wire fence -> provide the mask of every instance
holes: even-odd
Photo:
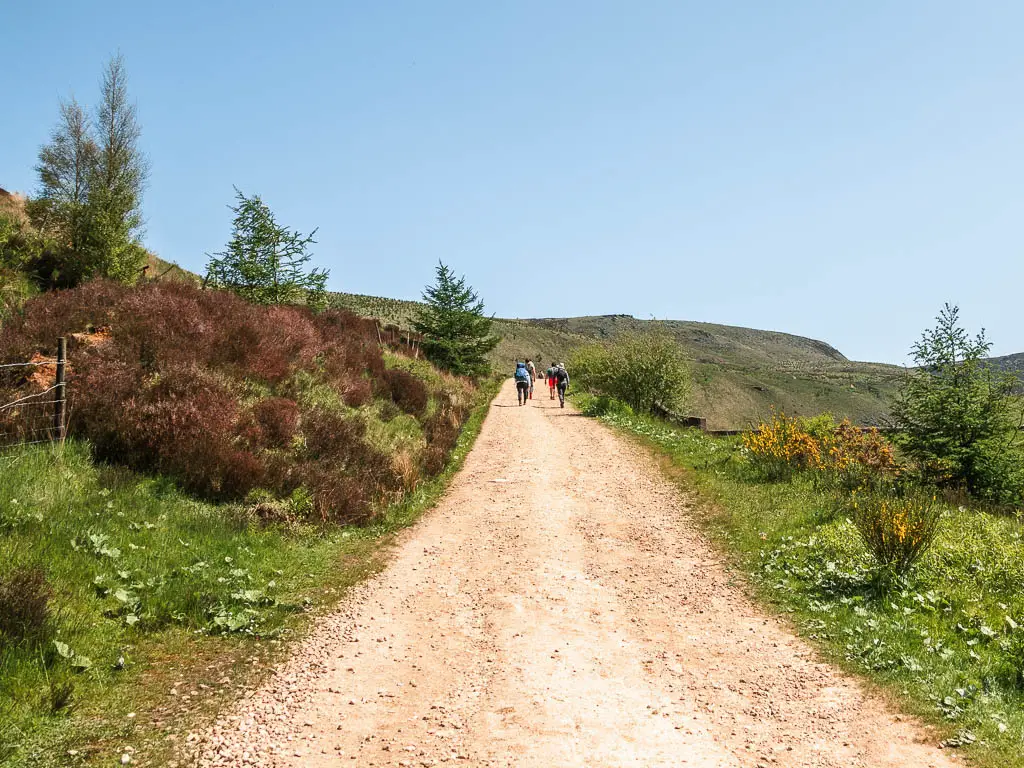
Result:
[[[53,358],[36,357],[31,360],[0,363],[0,450],[20,445],[30,445],[63,441],[66,433],[67,395],[66,375],[67,359],[65,338],[60,338],[57,344],[57,355]]]

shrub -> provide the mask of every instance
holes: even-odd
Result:
[[[885,488],[900,476],[902,471],[896,460],[893,445],[876,429],[861,430],[853,426],[847,419],[818,434],[821,447],[821,458],[818,468],[834,485],[849,491],[865,486],[877,489]]]
[[[771,419],[743,435],[742,441],[750,464],[760,476],[773,480],[786,479],[795,471],[814,470],[833,480],[839,486],[852,490],[866,483],[886,483],[900,474],[892,446],[877,429],[861,430],[845,420],[838,424],[829,413],[812,418],[789,418],[782,414],[773,414]]]
[[[281,449],[288,447],[297,431],[299,420],[299,405],[293,400],[281,397],[270,397],[257,402],[251,410],[251,427],[250,440],[256,447]]]
[[[577,349],[569,359],[569,372],[583,388],[591,390],[595,394],[613,397],[629,405],[638,413],[653,413],[657,409],[672,412],[684,406],[690,391],[691,380],[688,366],[677,340],[659,324],[652,324],[641,331],[623,333],[606,345],[587,345]]]
[[[410,372],[400,369],[387,369],[384,378],[387,384],[390,396],[394,403],[406,413],[420,418],[425,414],[429,399],[426,385],[418,378]]]
[[[771,420],[742,435],[742,442],[750,464],[759,475],[770,480],[779,480],[789,478],[795,470],[818,468],[821,464],[821,450],[819,442],[801,427],[799,420],[786,417],[785,413],[773,414]]]
[[[888,576],[903,577],[932,544],[937,533],[942,513],[934,498],[912,493],[902,496],[865,494],[854,491],[850,498],[848,509],[849,515],[862,539],[875,560]]]
[[[41,568],[29,566],[16,566],[0,576],[0,633],[7,642],[15,643],[26,640],[41,641],[46,639],[51,630],[51,617],[50,602],[52,591]]]
[[[346,417],[338,413],[323,409],[317,409],[303,414],[302,426],[307,451],[311,457],[318,460],[327,458],[346,461],[355,446],[361,444],[366,430],[365,424],[360,420]]]
[[[629,417],[634,414],[630,406],[616,399],[602,395],[587,400],[583,409],[585,415],[594,417],[609,416]]]

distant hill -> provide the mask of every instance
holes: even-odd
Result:
[[[1024,382],[1024,353],[1016,353],[1008,355],[989,358],[988,362],[1001,370],[1013,373]]]
[[[825,342],[785,333],[688,321],[666,321],[666,325],[693,362],[694,388],[690,412],[708,419],[709,428],[741,428],[771,412],[772,407],[792,415],[814,415],[827,411],[863,425],[883,424],[903,369],[896,366],[851,361]],[[612,337],[621,332],[638,329],[649,322],[625,314],[569,318],[495,319],[495,329],[503,338],[491,357],[497,368],[510,367],[514,359],[528,356],[542,364],[565,359],[575,346]],[[394,325],[407,326],[420,305],[416,302],[341,293],[332,294],[332,304]]]

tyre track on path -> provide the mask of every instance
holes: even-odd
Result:
[[[439,506],[399,538],[387,569],[352,592],[342,611],[324,618],[264,687],[251,692],[201,738],[197,763],[203,766],[518,766],[526,768],[631,766],[884,768],[899,766],[946,768],[958,764],[926,741],[935,741],[924,728],[895,715],[848,677],[817,661],[807,646],[747,601],[688,517],[686,504],[647,455],[597,423],[542,397],[518,408],[513,385],[507,383],[494,403],[472,453]]]

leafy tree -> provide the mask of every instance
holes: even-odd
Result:
[[[675,411],[685,406],[691,387],[691,378],[687,362],[675,337],[659,323],[652,323],[640,331],[619,334],[610,342],[583,346],[573,352],[568,365],[570,373],[579,384],[597,394],[614,398],[627,404],[640,413],[652,413],[659,407],[669,411]]]
[[[427,357],[438,366],[458,375],[484,375],[491,370],[485,356],[498,344],[498,337],[491,335],[492,320],[484,315],[484,304],[463,277],[456,279],[455,274],[446,264],[438,262],[435,284],[426,288],[422,296],[426,305],[413,321],[413,328],[424,336],[423,349]]]
[[[307,236],[278,224],[271,209],[256,195],[248,197],[236,188],[237,205],[230,208],[234,214],[233,235],[225,251],[210,255],[205,283],[213,287],[232,290],[252,302],[260,304],[304,303],[321,308],[326,302],[327,271],[315,268],[306,273],[305,268],[311,257],[307,247],[314,242],[315,230]]]
[[[897,440],[909,456],[916,458],[934,479],[963,487],[973,495],[999,501],[1011,500],[1020,493],[1020,471],[1016,448],[1020,413],[1015,413],[1013,393],[1017,382],[1013,376],[999,371],[984,361],[991,347],[983,331],[973,338],[959,324],[959,307],[946,304],[936,319],[936,326],[924,332],[911,351],[917,367],[907,372],[892,412],[894,424],[899,430]]]
[[[30,211],[37,226],[55,238],[63,246],[74,252],[81,252],[84,248],[88,232],[88,213],[89,183],[97,162],[98,148],[91,134],[87,112],[74,100],[60,102],[60,120],[51,135],[50,141],[40,149],[36,169],[40,183],[40,191]]]

